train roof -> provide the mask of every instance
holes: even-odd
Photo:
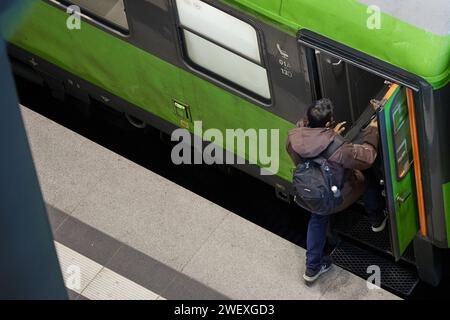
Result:
[[[300,29],[305,28],[315,32],[406,70],[425,79],[436,89],[444,86],[450,81],[450,0],[444,0],[299,0],[222,0],[227,3],[236,5],[244,10],[249,10],[258,16],[267,19],[279,26],[289,30],[294,34]],[[378,7],[380,11],[380,23],[379,28],[369,28],[368,23],[375,21],[370,19]]]

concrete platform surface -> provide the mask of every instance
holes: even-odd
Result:
[[[364,280],[336,266],[312,287],[305,286],[301,278],[304,268],[305,250],[144,168],[106,149],[25,107],[21,108],[44,199],[48,206],[49,215],[67,285],[69,287],[67,269],[73,261],[84,260],[78,264],[87,267],[88,281],[81,281],[82,286],[68,291],[73,299],[326,299],[399,299],[383,289],[369,289]]]

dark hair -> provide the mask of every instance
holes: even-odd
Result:
[[[325,127],[327,122],[331,122],[333,117],[333,111],[334,107],[330,99],[324,98],[314,102],[308,109],[307,112],[308,126],[312,128],[316,128]]]

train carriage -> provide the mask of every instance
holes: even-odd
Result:
[[[413,263],[424,281],[436,285],[441,279],[441,253],[450,247],[450,147],[447,141],[450,136],[450,91],[449,87],[450,71],[450,7],[447,1],[335,0],[331,1],[295,0],[71,0],[42,0],[35,2],[15,32],[9,36],[9,51],[15,74],[49,87],[55,97],[71,96],[92,105],[100,103],[124,114],[137,126],[148,124],[168,133],[181,126],[193,132],[195,121],[202,121],[203,129],[216,128],[223,132],[230,128],[278,129],[280,134],[277,146],[280,158],[278,171],[260,175],[260,167],[272,170],[253,158],[248,149],[219,145],[225,152],[250,163],[237,167],[274,186],[276,195],[287,202],[293,199],[291,181],[293,165],[283,147],[287,133],[313,100],[326,96],[334,102],[337,119],[357,125],[371,98],[377,98],[381,107],[378,112],[381,142],[379,164],[390,221],[388,236],[381,249],[395,261],[407,260]],[[361,241],[376,247],[377,240],[363,236]],[[355,233],[340,230],[344,236],[356,238]]]

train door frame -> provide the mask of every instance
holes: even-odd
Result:
[[[415,113],[417,118],[422,121],[417,121],[415,129],[422,134],[417,136],[418,149],[422,152],[427,152],[431,151],[423,134],[427,128],[424,122],[426,110],[433,110],[433,89],[430,84],[418,76],[378,59],[367,55],[359,51],[327,38],[321,35],[306,29],[301,29],[297,35],[299,46],[304,46],[312,50],[307,50],[310,54],[316,50],[324,52],[338,59],[370,72],[374,73],[387,80],[409,88],[414,94]],[[440,280],[440,256],[434,240],[433,219],[431,201],[431,195],[425,193],[422,200],[425,202],[425,229],[429,230],[425,234],[417,232],[414,240],[414,247],[416,254],[426,258],[416,259],[416,266],[422,279],[431,284],[437,284]],[[425,190],[431,190],[432,186],[432,182],[426,175],[422,174],[421,182]],[[428,161],[425,156],[419,167],[421,171],[425,173],[429,165]]]

